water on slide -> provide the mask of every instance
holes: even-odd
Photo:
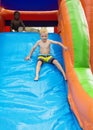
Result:
[[[47,64],[43,64],[40,73],[40,77],[38,81],[34,81],[36,62],[37,64],[37,57],[39,53],[39,47],[35,50],[32,57],[30,61],[25,61],[24,59],[29,53],[31,48],[32,48],[36,41],[40,39],[39,33],[33,33],[27,32],[23,33],[19,32],[21,33],[1,33],[0,36],[0,130],[55,130],[81,130],[81,129],[78,122],[69,105],[67,96],[68,94],[68,87],[67,83],[64,79],[63,76],[55,66],[51,64],[45,63]],[[51,54],[60,62],[64,69],[65,71],[64,60],[62,54],[62,49],[60,46],[56,45],[52,44],[54,45],[51,45]],[[59,35],[54,33],[49,33],[49,39],[55,40],[57,41],[61,41],[61,39]]]

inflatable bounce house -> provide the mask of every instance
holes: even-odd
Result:
[[[93,0],[14,0],[1,0],[0,7],[0,130],[64,130],[93,130],[93,73],[93,34]],[[35,43],[40,37],[38,32],[9,32],[10,21],[13,19],[13,14],[15,10],[20,10],[21,18],[24,22],[26,26],[49,27],[51,26],[54,27],[54,33],[49,33],[49,38],[61,42],[69,48],[68,51],[64,51],[60,46],[56,45],[51,45],[51,53],[61,64],[66,73],[67,81],[64,80],[63,75],[59,72],[57,68],[51,64],[43,64],[40,73],[40,77],[38,81],[33,81],[35,74],[35,70],[39,48],[36,49],[30,61],[25,61],[24,59],[28,54],[30,50]]]

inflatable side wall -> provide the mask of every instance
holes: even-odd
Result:
[[[64,44],[69,47],[69,52],[64,52],[65,61],[67,77],[68,78],[69,90],[69,96],[68,96],[71,107],[75,114],[76,114],[81,126],[84,130],[93,130],[93,78],[92,73],[90,68],[90,64],[89,62],[90,58],[89,53],[90,55],[89,49],[90,51],[90,44],[89,29],[87,23],[87,22],[81,2],[78,0],[72,1],[74,0],[60,0],[59,7],[59,18],[58,16],[59,25],[58,27],[60,35],[62,36]]]
[[[84,9],[87,20],[89,29],[90,39],[90,63],[92,72],[93,74],[93,0],[81,0],[82,5]]]

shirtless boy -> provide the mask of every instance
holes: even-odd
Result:
[[[39,74],[41,66],[44,62],[46,62],[54,64],[60,71],[63,75],[65,80],[67,80],[66,77],[65,73],[62,67],[58,61],[50,55],[50,45],[53,44],[57,44],[61,46],[62,47],[64,47],[62,48],[66,50],[69,49],[60,42],[51,40],[48,39],[48,32],[46,28],[42,28],[40,31],[40,38],[42,38],[38,41],[36,43],[31,50],[29,55],[25,58],[25,60],[29,60],[31,58],[32,54],[37,47],[38,46],[40,46],[40,55],[38,56],[38,60],[36,68],[36,75],[34,80],[38,80],[39,78]]]
[[[20,12],[16,11],[14,13],[14,19],[12,20],[11,21],[10,27],[10,31],[13,32],[25,31],[25,26],[23,22],[20,18]]]

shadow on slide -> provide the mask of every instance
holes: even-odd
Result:
[[[23,60],[28,54],[30,50],[37,40],[39,40],[39,34],[37,33],[28,33],[24,32],[26,33],[1,33],[0,36],[1,41],[0,44],[0,130],[54,130],[81,130],[81,129],[77,120],[73,112],[70,108],[67,95],[68,95],[68,87],[67,83],[64,79],[60,72],[58,71],[56,67],[51,64],[47,64],[47,63],[42,66],[40,73],[40,77],[39,81],[35,81],[33,80],[35,75],[35,68],[39,51],[38,47],[33,54],[32,59],[28,61]],[[51,45],[51,51],[53,56],[60,62],[64,69],[65,69],[64,64],[64,60],[62,56],[62,49],[60,46],[56,45]],[[61,41],[60,35],[52,33],[49,33],[49,38],[54,40]]]

